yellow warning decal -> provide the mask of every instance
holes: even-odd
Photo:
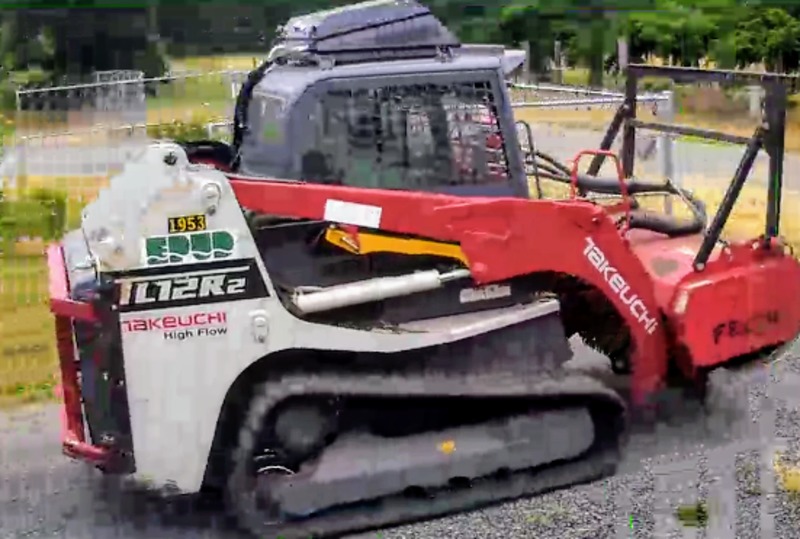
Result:
[[[790,493],[797,494],[800,490],[800,466],[796,463],[789,462],[785,455],[780,451],[775,454],[773,461],[773,467],[779,480],[782,485],[784,490]]]
[[[468,266],[467,259],[459,245],[421,239],[391,237],[379,234],[361,232],[357,232],[355,236],[341,229],[334,227],[329,227],[325,234],[325,240],[353,254],[361,255],[382,252],[413,255],[435,256],[457,260]]]
[[[449,440],[439,443],[437,449],[444,454],[448,455],[452,453],[456,450],[456,446],[454,440]]]

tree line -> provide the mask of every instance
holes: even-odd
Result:
[[[456,17],[448,23],[461,34],[475,40],[516,44],[526,40],[530,42],[532,71],[545,72],[553,56],[553,43],[560,40],[569,65],[580,65],[590,68],[590,84],[601,85],[603,68],[614,62],[618,39],[623,38],[627,44],[630,58],[642,61],[649,57],[657,57],[672,65],[700,67],[709,63],[721,68],[745,68],[757,65],[771,71],[792,72],[800,69],[800,2],[785,3],[754,0],[543,0],[523,1],[519,0],[479,9],[473,16]],[[452,6],[457,0],[434,0],[431,6],[445,14],[459,13]],[[465,8],[460,13],[469,13],[467,2],[458,0]]]
[[[464,42],[499,43],[514,46],[529,42],[531,72],[546,75],[553,61],[555,41],[559,43],[569,66],[589,67],[589,84],[599,85],[604,71],[613,67],[618,39],[625,38],[632,60],[655,56],[673,65],[700,66],[707,62],[725,68],[760,66],[772,71],[791,72],[800,69],[800,3],[790,0],[559,0],[514,0],[478,5],[472,0],[429,0],[425,2]],[[107,69],[142,69],[149,75],[159,75],[164,70],[166,55],[195,55],[267,51],[277,25],[294,15],[351,3],[343,0],[272,0],[268,3],[246,0],[236,3],[180,0],[13,0],[0,6],[0,77],[10,78],[12,74],[45,77]]]

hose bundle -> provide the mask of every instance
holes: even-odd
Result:
[[[707,214],[705,204],[690,192],[675,185],[669,181],[660,184],[629,179],[624,183],[631,198],[630,228],[650,230],[672,237],[702,233],[707,225]],[[536,150],[528,160],[541,198],[540,179],[547,179],[568,185],[572,184],[572,172],[567,166],[546,153]],[[680,197],[690,210],[692,217],[688,219],[680,219],[673,216],[641,209],[637,200],[633,197],[638,194],[662,194]],[[591,193],[623,196],[618,178],[599,177],[577,174],[577,189],[582,196]]]

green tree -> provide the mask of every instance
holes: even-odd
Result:
[[[737,63],[741,66],[763,62],[768,70],[782,71],[797,70],[800,57],[800,21],[784,9],[760,6],[748,9],[741,14],[734,33],[737,56]]]
[[[608,29],[609,21],[605,19],[605,11],[598,0],[593,0],[593,5],[587,8],[577,0],[570,0],[567,4],[554,0],[537,0],[527,1],[517,0],[504,6],[500,13],[500,28],[508,42],[516,44],[527,40],[530,44],[530,53],[529,64],[532,72],[539,74],[546,74],[553,54],[554,41],[559,40],[568,46],[567,54],[570,59],[591,66],[588,84],[598,86],[602,84],[603,53],[608,49]]]
[[[617,37],[627,38],[631,59],[653,54],[679,65],[696,66],[706,57],[725,68],[763,62],[773,70],[796,70],[800,55],[800,4],[777,0],[509,0],[493,3],[476,4],[473,0],[422,0],[465,42],[490,42],[518,45],[525,40],[531,44],[530,67],[532,72],[546,76],[553,53],[553,41],[560,40],[570,61],[590,68],[589,84],[598,85],[602,81],[603,57],[614,53]],[[351,3],[347,0],[274,0],[268,3],[246,2],[232,6],[229,2],[180,0],[6,0],[0,8],[0,70],[19,71],[36,66],[56,73],[68,71],[88,72],[97,69],[144,69],[148,75],[157,75],[164,67],[164,48],[193,55],[261,48],[267,51],[276,27],[291,16]],[[125,20],[124,28],[107,28],[110,10],[113,20]]]

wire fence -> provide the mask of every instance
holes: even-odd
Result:
[[[566,162],[583,149],[599,147],[603,133],[597,131],[597,117],[610,121],[611,117],[618,107],[624,103],[625,97],[623,93],[611,91],[551,84],[510,83],[510,87],[516,118],[529,121],[537,148]],[[636,138],[637,173],[660,181],[667,179],[679,184],[681,179],[676,166],[675,137],[663,134],[659,135],[639,131]],[[654,92],[637,95],[637,115],[655,117],[662,122],[671,123],[676,115],[673,91]],[[611,149],[620,151],[621,137],[617,137]]]
[[[118,170],[135,149],[157,136],[171,137],[178,128],[195,137],[224,138],[230,135],[233,106],[240,85],[248,73],[242,71],[218,71],[202,73],[171,73],[162,77],[145,79],[140,72],[105,72],[96,74],[92,82],[52,87],[29,88],[18,92],[13,135],[6,133],[4,143],[5,152],[0,164],[0,180],[5,188],[18,188],[20,178],[51,176],[80,178],[85,176],[106,175]],[[569,111],[613,111],[622,101],[622,94],[563,86],[511,84],[514,111],[530,120],[530,113],[538,109]],[[565,161],[580,149],[598,146],[601,134],[593,133],[580,139],[580,147],[564,147],[561,141],[549,150]],[[641,95],[641,106],[666,111],[672,110],[670,93]],[[657,153],[655,137],[644,136],[638,156],[648,160]],[[673,177],[665,161],[658,175]],[[548,135],[545,131],[541,144],[548,147]]]

